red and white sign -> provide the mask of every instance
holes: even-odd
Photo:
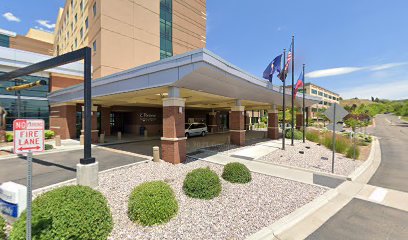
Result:
[[[45,143],[44,129],[45,125],[44,120],[36,119],[17,119],[13,121],[14,141],[14,153],[16,154],[32,152],[44,152],[44,141]]]

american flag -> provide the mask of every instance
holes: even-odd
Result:
[[[278,76],[281,81],[284,81],[286,79],[289,69],[289,65],[292,59],[292,43],[291,45],[288,52],[287,58],[284,69]]]

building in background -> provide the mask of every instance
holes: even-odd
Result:
[[[51,33],[35,29],[29,29],[28,33],[25,36],[19,35],[13,32],[2,29],[0,29],[0,47],[3,47],[17,49],[45,55],[53,55],[53,51],[54,35]]]
[[[199,48],[206,48],[206,0],[200,0],[95,0],[67,0],[64,7],[59,12],[55,30],[54,55],[60,55],[87,46],[91,47],[93,52],[92,58],[93,74],[93,79],[105,76],[175,55],[181,54]]]

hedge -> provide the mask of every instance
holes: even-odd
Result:
[[[6,238],[5,227],[6,229],[6,223],[3,217],[0,214],[0,240],[5,240]]]
[[[128,204],[128,215],[131,220],[145,226],[149,226],[168,222],[169,220],[177,214],[178,210],[178,203],[176,199],[175,195],[173,191],[169,185],[162,181],[153,181],[140,184],[139,186],[135,187],[130,196]]]
[[[219,178],[217,174],[213,171],[208,168],[198,168],[188,173],[184,181],[183,185],[183,189],[186,195],[193,198],[206,199],[211,199],[220,195],[221,189],[221,183]]]
[[[229,163],[225,165],[223,170],[222,177],[224,179],[232,183],[247,183],[251,181],[252,177],[251,178],[251,173],[247,167],[243,164],[236,162],[232,162],[234,163]]]
[[[89,187],[81,186],[66,186],[52,190],[41,195],[34,200],[32,206],[32,238],[38,240],[61,239],[107,239],[113,227],[113,223],[111,213],[105,198],[101,193]],[[26,229],[26,211],[21,216],[14,224],[10,237],[11,240],[21,240],[25,239]]]
[[[44,135],[45,135],[45,139],[50,139],[54,137],[55,136],[55,132],[51,130],[45,130]]]

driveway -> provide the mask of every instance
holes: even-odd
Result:
[[[308,239],[349,239],[353,240],[362,239],[390,239],[403,240],[408,239],[408,212],[393,208],[388,206],[354,198],[344,207],[307,238]],[[379,137],[381,148],[381,163],[376,172],[370,180],[368,184],[383,188],[382,191],[386,193],[389,189],[397,190],[403,192],[408,192],[408,150],[407,146],[408,140],[408,124],[401,121],[394,115],[387,114],[376,116],[376,127],[369,129],[369,132]],[[408,202],[408,198],[398,201],[402,204]]]
[[[71,179],[76,178],[76,164],[78,164],[81,157],[83,157],[83,150],[72,150],[74,151],[69,151],[45,154],[34,156],[33,163],[33,189],[39,188],[64,181]],[[25,157],[18,157],[16,158],[6,159],[0,160],[0,183],[2,182],[11,181],[26,185],[27,163]],[[103,149],[93,148],[92,153],[93,155],[99,163],[99,170],[101,171],[141,161],[146,160],[145,158],[132,156],[127,154],[119,153]]]

